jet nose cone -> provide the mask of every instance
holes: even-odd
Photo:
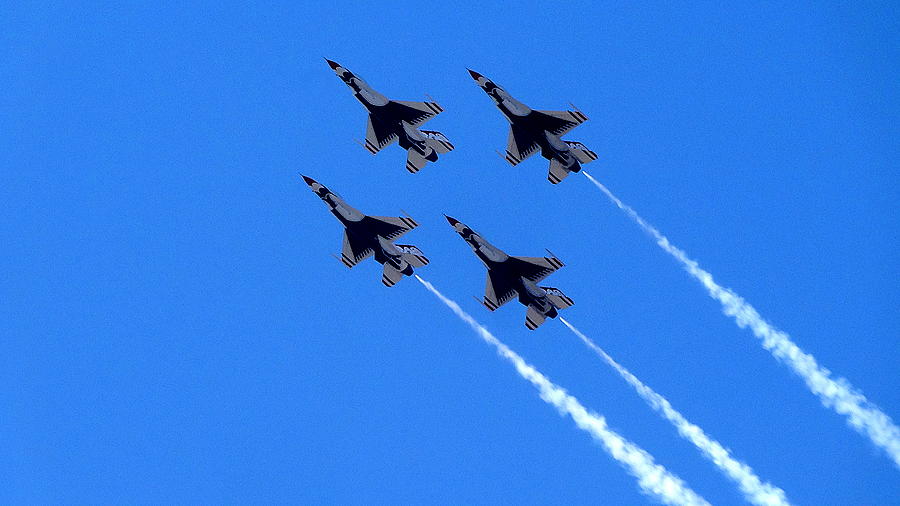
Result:
[[[469,72],[473,79],[477,81],[479,79],[485,77],[480,74],[479,73],[467,68],[468,72]]]
[[[454,218],[450,217],[445,214],[444,216],[451,225],[452,226],[454,226],[460,222]]]
[[[318,183],[313,179],[304,175],[301,175],[303,179],[306,183],[307,184],[311,186],[314,184]]]
[[[325,59],[325,60],[333,70],[341,66],[338,63],[333,61],[326,58]]]

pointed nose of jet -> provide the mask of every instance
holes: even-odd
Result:
[[[326,58],[325,59],[325,60],[331,68],[333,70],[341,66],[338,63],[333,61]]]
[[[451,226],[455,226],[460,222],[454,218],[450,217],[445,214],[445,217],[450,224]]]
[[[310,186],[317,183],[315,180],[311,178],[304,175],[301,175],[304,181]]]
[[[476,81],[484,77],[480,74],[479,73],[467,68],[468,71],[474,80],[476,80]]]

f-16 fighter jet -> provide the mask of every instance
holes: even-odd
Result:
[[[421,267],[428,264],[428,260],[416,246],[393,244],[394,240],[419,225],[410,217],[391,217],[367,216],[349,205],[340,197],[310,177],[302,176],[304,180],[317,195],[328,205],[329,209],[345,228],[344,233],[341,260],[349,269],[373,254],[376,261],[384,265],[382,281],[388,287],[395,285],[404,275],[413,275],[413,267]]]
[[[406,167],[411,173],[416,173],[428,163],[436,161],[439,155],[450,151],[455,148],[441,132],[417,129],[417,128],[444,110],[436,102],[391,101],[374,89],[360,77],[333,61],[326,59],[327,63],[336,73],[353,91],[355,97],[359,100],[369,113],[364,147],[373,155],[399,139],[399,145],[408,152]]]
[[[574,304],[572,300],[556,288],[536,285],[542,280],[563,266],[562,262],[551,253],[549,257],[520,257],[510,256],[494,246],[470,228],[453,218],[445,215],[448,221],[470,246],[487,268],[487,280],[484,298],[480,302],[492,312],[517,296],[519,302],[527,307],[525,326],[531,331],[542,325],[546,317],[555,318],[558,314],[558,310],[566,308]]]
[[[562,140],[560,137],[588,119],[581,111],[544,111],[534,110],[514,98],[505,90],[477,72],[468,70],[477,83],[492,99],[511,125],[505,158],[513,167],[541,149],[541,157],[550,160],[549,181],[554,184],[558,184],[571,172],[581,171],[581,165],[597,159],[597,155],[579,142]]]

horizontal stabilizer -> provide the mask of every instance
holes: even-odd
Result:
[[[573,305],[574,301],[557,288],[543,286],[542,289],[546,291],[549,300],[557,309],[564,309]]]
[[[391,287],[403,278],[403,274],[395,268],[391,264],[386,262],[384,265],[382,281],[385,286]]]
[[[525,325],[529,330],[533,330],[543,324],[545,320],[545,315],[536,309],[532,306],[528,306],[527,313],[526,311]]]
[[[426,138],[426,142],[437,154],[443,154],[452,151],[454,148],[453,144],[441,132],[422,130],[420,131]]]
[[[550,164],[548,179],[552,184],[558,184],[569,175],[570,171],[566,169],[560,161],[554,158],[555,159],[551,159]]]
[[[589,149],[581,143],[576,141],[564,141],[570,148],[574,156],[583,164],[590,163],[598,158],[597,154]]]
[[[410,148],[408,151],[408,156],[407,160],[406,165],[407,170],[411,173],[416,173],[420,170],[426,165],[428,161],[418,150],[414,148]],[[432,147],[431,149],[432,153],[434,150]]]
[[[403,259],[412,266],[418,268],[426,265],[430,262],[417,247],[412,245],[407,245],[395,244],[394,246],[401,251]]]

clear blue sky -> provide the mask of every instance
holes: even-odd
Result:
[[[368,4],[282,7],[214,2],[154,6],[8,5],[0,22],[0,241],[0,503],[209,503],[224,502],[645,504],[633,479],[569,420],[561,418],[486,345],[412,279],[389,289],[379,284],[380,266],[370,261],[350,271],[328,255],[340,251],[340,226],[297,176],[301,172],[322,181],[367,214],[396,215],[404,208],[423,225],[405,238],[433,260],[421,272],[558,384],[565,387],[714,504],[743,504],[738,491],[557,321],[528,333],[520,305],[489,313],[470,299],[484,290],[484,269],[440,214],[456,216],[514,255],[537,255],[550,247],[568,266],[547,280],[577,301],[565,316],[799,505],[898,505],[900,475],[888,459],[806,391],[802,383],[721,313],[716,303],[580,175],[550,186],[542,158],[511,167],[493,152],[506,146],[507,123],[464,70],[478,70],[536,109],[562,109],[572,100],[592,119],[569,135],[600,154],[588,170],[833,371],[846,377],[896,420],[900,419],[900,260],[898,256],[900,16],[893,2],[832,6],[775,2],[745,8],[714,2],[629,6],[592,2],[559,5],[450,2],[442,5],[400,1],[377,13]],[[392,99],[419,100],[429,92],[446,110],[427,127],[444,132],[458,148],[415,176],[404,171],[404,154],[395,146],[374,157],[352,141],[364,135],[365,112],[321,58],[342,62]]]

